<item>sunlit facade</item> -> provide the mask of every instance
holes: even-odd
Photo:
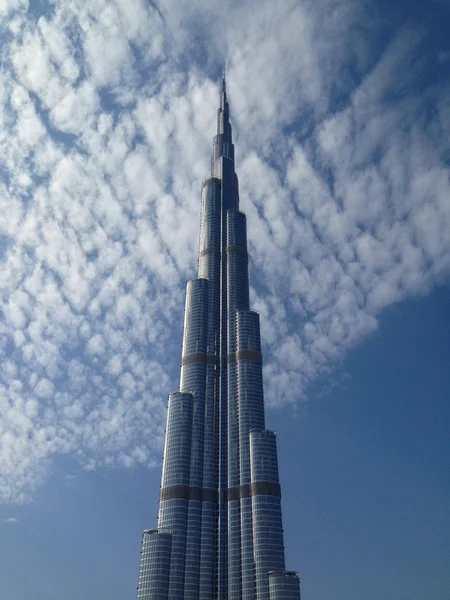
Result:
[[[239,188],[234,163],[234,151],[225,83],[223,78],[211,164],[211,175],[202,184],[198,278],[187,283],[180,383],[180,390],[169,396],[157,530],[145,530],[143,536],[137,598],[141,600],[301,600],[297,573],[285,571],[284,547],[275,432],[265,429],[259,315],[249,308],[249,295],[246,217],[239,209]]]

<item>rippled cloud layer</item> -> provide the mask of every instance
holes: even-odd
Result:
[[[4,44],[0,51],[0,289],[2,303],[0,321],[0,499],[10,502],[25,501],[45,478],[55,454],[75,455],[84,467],[151,465],[159,458],[163,436],[166,396],[176,384],[185,280],[195,275],[201,181],[206,177],[218,99],[217,84],[221,62],[226,58],[242,208],[248,214],[253,308],[260,310],[265,348],[266,399],[271,405],[294,404],[306,400],[308,386],[376,328],[380,310],[413,294],[422,294],[447,277],[450,269],[449,86],[445,78],[430,77],[432,68],[444,65],[443,51],[424,56],[423,45],[430,31],[409,26],[395,31],[376,54],[371,40],[384,21],[374,12],[367,30],[367,8],[356,2],[310,4],[286,1],[279,7],[268,1],[212,7],[204,2],[165,2],[163,10],[139,0],[43,3],[38,14],[32,3],[8,1],[0,6]]]

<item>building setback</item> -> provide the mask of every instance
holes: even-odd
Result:
[[[285,570],[285,564],[280,491],[275,432],[265,429],[259,315],[249,308],[249,295],[246,217],[239,209],[239,194],[225,81],[223,76],[211,164],[211,176],[202,183],[198,278],[187,283],[179,392],[169,395],[157,529],[143,531],[137,596],[138,600],[301,600],[298,573]]]

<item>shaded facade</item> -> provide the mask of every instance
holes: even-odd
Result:
[[[225,81],[223,77],[211,163],[211,175],[202,183],[198,278],[187,283],[180,381],[180,390],[169,396],[157,530],[147,530],[143,535],[137,598],[141,600],[300,600],[299,580],[296,573],[285,571],[281,502],[275,432],[265,429],[259,315],[250,309],[249,294],[246,217],[239,209],[239,188],[234,162],[234,152]]]

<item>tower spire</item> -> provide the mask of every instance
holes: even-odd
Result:
[[[220,89],[220,109],[225,110],[226,104],[227,104],[226,89],[226,76],[225,61],[222,66],[223,66],[222,71],[222,77]]]
[[[223,62],[222,79],[222,92],[225,93],[226,93],[226,64],[227,63]]]
[[[221,157],[225,157],[234,163],[234,146],[232,140],[232,130],[229,119],[229,106],[226,91],[226,84],[225,63],[223,63],[222,78],[220,86],[220,105],[217,114],[217,134],[214,138],[213,145],[213,154],[211,164],[211,171],[213,176],[222,177],[223,171],[221,164],[217,161]],[[234,180],[236,176],[233,169],[233,173],[230,172],[227,179]]]

